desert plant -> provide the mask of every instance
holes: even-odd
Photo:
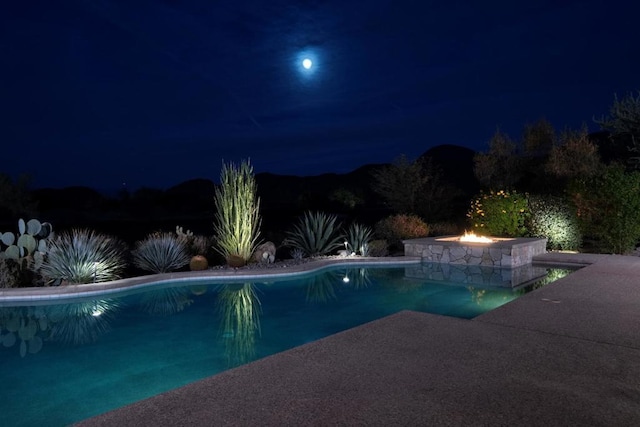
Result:
[[[214,225],[217,242],[216,249],[227,261],[231,258],[243,260],[245,264],[251,257],[258,243],[260,223],[259,208],[260,201],[257,195],[257,189],[252,167],[248,161],[244,161],[238,167],[232,163],[228,165],[223,163],[221,174],[221,185],[215,190],[216,215]]]
[[[314,256],[325,255],[341,246],[343,241],[343,236],[338,233],[338,226],[336,226],[337,217],[320,212],[306,212],[299,220],[292,230],[288,232],[285,240],[285,244],[295,249],[300,249],[308,256]]]
[[[18,287],[19,283],[19,273],[17,270],[17,264],[4,259],[0,257],[0,288],[11,288]]]
[[[595,239],[600,251],[622,254],[633,249],[640,238],[640,172],[627,172],[621,165],[610,165],[601,170],[599,174],[585,181],[575,182],[570,190],[584,234]]]
[[[117,239],[85,229],[74,229],[58,236],[51,242],[47,256],[44,261],[41,270],[42,275],[47,278],[81,284],[114,280],[120,278],[125,268],[124,254],[125,252],[124,245]]]
[[[146,271],[157,273],[162,273],[176,270],[188,264],[190,259],[187,250],[185,241],[174,234],[165,232],[157,232],[151,234],[141,241],[136,242],[136,249],[132,252],[134,265]]]
[[[544,196],[530,195],[528,202],[530,214],[527,221],[527,228],[531,237],[543,237],[547,238],[547,249],[554,250],[575,250],[579,249],[582,243],[582,236],[576,215],[573,208],[562,198],[551,196]]]
[[[348,228],[346,237],[349,248],[352,252],[363,256],[367,256],[369,251],[369,242],[372,240],[373,232],[371,228],[357,223],[352,223]]]
[[[298,261],[303,259],[306,255],[304,251],[302,249],[298,248],[295,248],[290,251],[291,258]]]
[[[403,248],[402,240],[415,238],[426,237],[429,233],[429,227],[420,217],[413,215],[395,215],[386,218],[378,222],[375,227],[375,234],[380,239],[386,240],[389,247],[393,250],[399,250]]]
[[[377,240],[373,240],[369,242],[368,249],[368,256],[375,257],[386,257],[389,253],[387,241],[379,239]]]
[[[501,190],[496,192],[492,191],[487,192],[483,192],[472,200],[470,209],[467,214],[472,228],[481,235],[488,235],[500,237],[513,237],[524,236],[527,232],[525,222],[529,214],[528,207],[527,196],[515,191],[509,191]]]

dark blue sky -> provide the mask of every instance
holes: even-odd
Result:
[[[304,175],[350,171],[364,164],[389,162],[402,153],[414,157],[438,144],[456,144],[483,151],[497,126],[518,139],[524,124],[545,117],[557,128],[580,126],[583,121],[596,131],[592,118],[607,112],[615,93],[622,95],[640,89],[640,73],[638,19],[640,8],[629,1],[424,1],[378,0],[363,1],[203,0],[44,0],[4,2],[0,16],[0,112],[4,129],[0,171],[14,175],[23,172],[33,175],[35,187],[79,185],[107,188],[150,186],[162,189],[195,177],[218,179],[221,161],[251,158],[257,172]],[[307,73],[300,65],[304,56],[312,58],[315,66]]]

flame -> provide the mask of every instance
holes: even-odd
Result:
[[[490,243],[494,242],[494,240],[488,237],[483,236],[479,236],[474,233],[470,233],[466,232],[465,233],[464,235],[460,237],[459,241],[464,242],[485,243]]]

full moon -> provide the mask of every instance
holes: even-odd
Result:
[[[305,69],[309,69],[311,68],[313,64],[311,60],[309,58],[305,58],[302,62],[302,64]]]

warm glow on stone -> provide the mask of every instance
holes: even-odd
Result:
[[[466,233],[458,239],[462,242],[486,243],[490,243],[494,242],[494,240],[488,237],[483,236],[479,236],[474,233],[470,233],[464,232]]]

